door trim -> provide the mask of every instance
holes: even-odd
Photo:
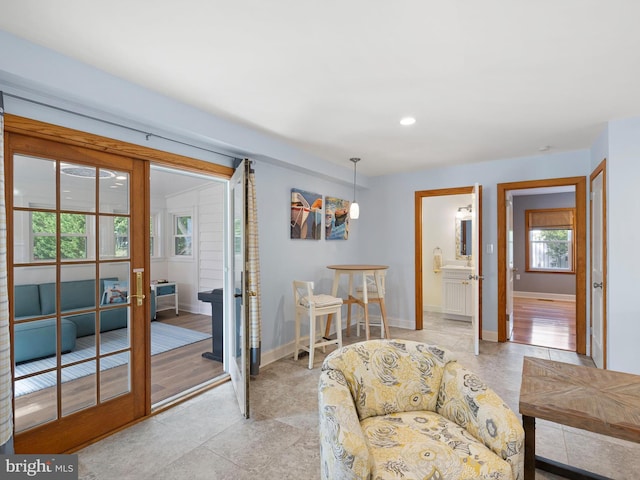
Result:
[[[423,299],[422,295],[423,287],[423,268],[422,233],[423,229],[422,218],[423,218],[422,205],[422,200],[427,197],[444,196],[464,194],[473,194],[474,186],[470,186],[418,191],[414,192],[415,231],[415,330],[423,330]],[[478,243],[482,247],[482,195],[483,187],[479,184],[478,193],[478,210],[477,214],[478,222]],[[479,337],[482,340],[482,281],[480,281],[479,288],[479,315],[478,319]],[[481,250],[478,254],[478,267],[479,275],[482,275],[482,257]]]
[[[592,190],[592,183],[597,176],[602,172],[602,207],[603,211],[602,216],[602,280],[603,290],[602,294],[603,310],[602,326],[603,330],[602,340],[603,354],[603,369],[607,369],[607,264],[607,214],[606,161],[606,157],[593,171],[590,176],[590,193]],[[590,352],[593,356],[592,342],[593,322],[593,288],[590,286],[593,284],[592,271],[591,267],[590,272],[589,290],[590,294],[590,315],[589,332]],[[593,252],[593,211],[590,207],[589,226],[590,235],[589,242],[590,252]]]
[[[505,193],[510,190],[514,190],[560,186],[575,186],[576,229],[576,352],[582,354],[586,354],[586,216],[586,177],[569,177],[565,178],[558,178],[497,184],[498,247],[498,342],[506,342],[506,210]]]
[[[4,113],[5,123],[4,128],[5,132],[19,133],[28,136],[52,140],[57,142],[120,155],[135,159],[152,161],[156,164],[169,166],[197,173],[205,173],[210,175],[230,179],[234,171],[233,168],[213,163],[130,143],[68,128],[42,122],[15,115]]]

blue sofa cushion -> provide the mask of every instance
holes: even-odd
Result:
[[[124,307],[120,308],[117,308],[100,311],[100,331],[103,332],[127,327],[128,323],[128,307]]]
[[[56,336],[56,320],[53,318],[22,323],[14,325],[14,361],[17,363],[43,358],[55,355],[57,347]],[[62,353],[70,352],[75,348],[76,338],[76,327],[74,323],[65,319],[61,319],[62,345]]]
[[[61,312],[69,311],[94,307],[96,295],[95,286],[95,280],[91,279],[87,280],[68,281],[62,282],[60,286],[61,290]]]
[[[50,315],[56,313],[56,284],[54,283],[39,284],[39,295],[41,310],[41,315]]]
[[[81,314],[64,317],[65,320],[70,321],[74,323],[76,327],[76,333],[77,337],[82,337],[95,334],[95,313],[85,313]]]
[[[16,285],[14,288],[14,317],[19,318],[35,316],[41,316],[41,308],[39,294],[39,285],[26,285]]]

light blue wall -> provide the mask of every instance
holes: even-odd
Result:
[[[638,183],[640,176],[640,117],[629,119],[612,121],[609,125],[609,154],[607,158],[607,170],[608,268],[608,368],[640,374],[640,364],[638,353],[640,342],[640,304],[637,300],[639,291],[638,273],[640,269],[640,257],[634,254],[640,244],[640,228],[634,216],[640,210],[640,199]]]
[[[590,154],[588,150],[551,154],[525,158],[501,160],[372,178],[370,189],[360,195],[362,202],[359,235],[368,240],[362,243],[361,260],[389,264],[387,295],[387,306],[391,316],[415,321],[414,223],[414,191],[473,185],[476,181],[483,186],[483,244],[482,248],[484,281],[483,286],[483,330],[497,332],[497,220],[497,183],[589,175]],[[494,254],[486,254],[486,244],[494,244]]]
[[[258,160],[256,167],[260,222],[263,288],[263,352],[284,346],[292,337],[290,306],[290,282],[294,276],[317,280],[320,289],[329,289],[331,276],[324,266],[331,263],[348,262],[373,262],[389,264],[388,310],[391,318],[414,321],[414,191],[470,185],[477,182],[483,185],[483,243],[497,245],[497,183],[558,177],[585,176],[606,156],[609,162],[609,347],[611,368],[640,373],[640,366],[635,355],[640,337],[640,305],[634,301],[638,260],[628,254],[639,244],[640,228],[627,223],[628,211],[638,211],[640,199],[636,192],[640,171],[640,119],[613,121],[588,150],[488,162],[371,178],[358,174],[358,183],[367,189],[358,193],[362,217],[352,225],[351,239],[346,242],[304,242],[288,240],[288,196],[291,186],[347,198],[351,197],[352,165],[337,166],[296,149],[278,139],[219,118],[111,76],[73,60],[0,31],[0,88],[6,92],[57,105],[90,115],[176,138],[196,145]],[[11,98],[4,98],[8,112],[230,166],[231,160],[223,156],[151,137],[148,142],[144,134],[129,131],[22,102]],[[497,331],[497,254],[488,255],[483,244],[484,287],[483,302],[484,330]],[[623,234],[615,225],[625,225]]]
[[[603,129],[601,133],[596,139],[592,145],[591,150],[591,172],[605,159],[609,157],[609,125],[607,124]]]
[[[290,208],[291,188],[298,188],[328,196],[349,199],[352,195],[352,188],[311,175],[297,172],[262,162],[258,162],[255,168],[259,226],[261,268],[263,328],[262,333],[262,350],[267,352],[294,340],[292,285],[293,279],[314,281],[317,293],[330,293],[333,279],[332,272],[325,267],[330,264],[357,263],[361,238],[359,234],[358,220],[352,220],[349,239],[327,241],[323,231],[321,240],[290,240]]]

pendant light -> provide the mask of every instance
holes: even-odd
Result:
[[[356,200],[356,174],[357,164],[360,160],[360,158],[351,158],[350,160],[354,165],[354,188],[353,201],[350,206],[349,215],[351,219],[358,219],[359,215],[359,206]]]

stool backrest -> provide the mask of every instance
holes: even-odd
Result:
[[[304,304],[303,299],[310,299],[313,297],[314,281],[304,281],[294,280],[293,283],[294,303],[296,306],[300,306]]]

